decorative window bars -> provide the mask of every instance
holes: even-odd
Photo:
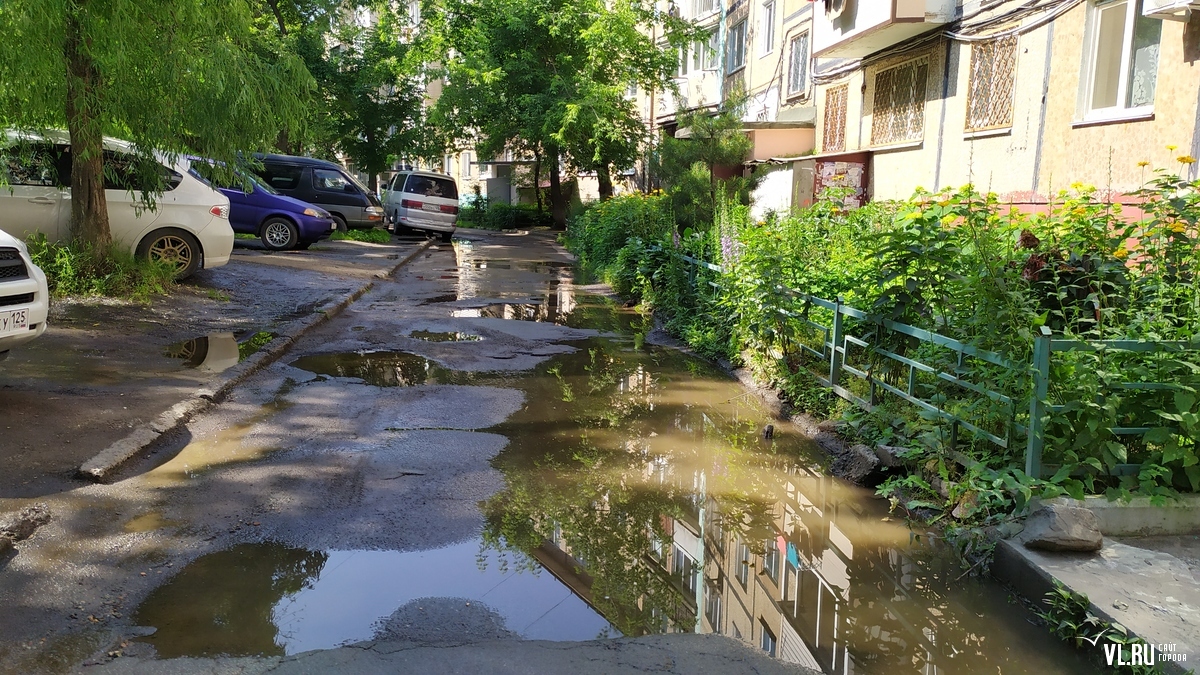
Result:
[[[1017,54],[1017,36],[1009,36],[985,42],[975,43],[971,48],[970,79],[965,131],[980,131],[1005,128],[1012,125],[1013,113],[1013,96]]]
[[[929,63],[928,57],[922,57],[893,67],[878,71],[875,75],[872,115],[871,145],[884,145],[921,140],[924,132],[924,114],[928,83]]]
[[[845,150],[848,94],[848,85],[843,85],[826,89],[822,148],[823,152],[840,152]]]

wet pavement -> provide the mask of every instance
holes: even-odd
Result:
[[[806,436],[771,419],[751,394],[711,365],[677,351],[645,344],[648,320],[574,277],[569,260],[546,234],[522,237],[475,235],[452,246],[437,246],[299,343],[290,354],[251,379],[223,405],[193,421],[175,446],[131,468],[123,482],[81,488],[46,500],[56,516],[0,568],[0,670],[55,671],[94,661],[152,670],[153,658],[280,657],[374,640],[436,647],[477,642],[491,649],[520,640],[571,641],[677,633],[720,633],[788,663],[833,673],[1083,673],[1092,671],[994,583],[969,577],[939,541],[888,516],[884,500],[822,474],[824,459]],[[762,439],[767,423],[776,423],[774,438]]]
[[[312,314],[315,309],[363,285],[364,280],[386,272],[422,242],[414,238],[386,247],[358,242],[322,242],[312,250],[268,254],[239,247],[227,266],[198,272],[169,297],[155,299],[146,305],[101,299],[52,302],[48,333],[16,351],[0,364],[0,511],[5,499],[50,495],[81,486],[74,472],[86,460],[188,396],[218,372],[235,364],[266,343],[263,337],[283,323]],[[281,266],[270,261],[301,258],[305,261]]]

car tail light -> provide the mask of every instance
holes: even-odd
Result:
[[[422,202],[407,199],[403,199],[401,203],[402,208],[406,208],[421,209],[423,206]]]
[[[219,218],[228,219],[229,215],[229,205],[215,205],[210,208],[210,213]]]
[[[442,213],[455,214],[459,213],[459,208],[457,206],[449,205],[442,205],[440,208]]]

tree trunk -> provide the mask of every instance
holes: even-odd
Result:
[[[368,187],[372,193],[378,193],[378,174],[374,172],[370,172],[368,176]]]
[[[94,255],[106,257],[112,242],[103,176],[103,137],[100,124],[93,106],[101,86],[100,76],[85,43],[81,19],[86,13],[84,0],[77,0],[67,16],[66,37],[64,49],[67,69],[66,113],[71,146],[71,210],[70,232],[72,241],[90,246]]]
[[[599,198],[602,202],[612,198],[614,192],[610,169],[610,165],[606,163],[600,166],[597,171]]]
[[[544,214],[544,207],[540,185],[541,157],[541,153],[540,149],[535,149],[534,156],[533,185],[538,215]]]
[[[552,215],[554,223],[554,229],[562,230],[566,229],[567,213],[566,198],[562,191],[561,177],[559,171],[559,156],[557,150],[553,150],[548,156],[550,184],[550,195]]]

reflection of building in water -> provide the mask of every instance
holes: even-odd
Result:
[[[618,626],[628,625],[627,616],[648,615],[651,619],[641,632],[698,632],[731,635],[780,659],[830,673],[862,672],[856,661],[869,660],[873,672],[894,663],[902,672],[938,673],[936,640],[941,612],[929,596],[914,603],[917,564],[906,552],[879,539],[877,515],[863,513],[853,501],[835,499],[836,481],[796,465],[777,474],[776,501],[761,514],[750,515],[742,504],[724,510],[721,501],[705,493],[705,472],[677,476],[665,456],[646,456],[646,479],[667,482],[692,493],[692,508],[678,517],[661,516],[662,538],[651,532],[653,567],[672,583],[673,600],[639,598],[637,607],[615,609],[627,617],[613,617],[613,606],[592,602],[593,583],[585,560],[572,554],[570,543],[558,528],[533,557]]]
[[[482,317],[557,323],[565,323],[566,319],[577,307],[571,266],[530,261],[490,260],[478,256],[470,246],[455,245],[458,268],[457,297],[461,300],[494,298],[498,301],[508,298],[518,299],[511,294],[496,294],[494,289],[503,287],[496,279],[508,272],[514,275],[534,274],[543,280],[536,284],[516,284],[521,289],[520,298],[530,302],[499,302],[485,307],[456,309],[452,314],[456,317]],[[535,286],[541,286],[540,290],[524,291]]]

